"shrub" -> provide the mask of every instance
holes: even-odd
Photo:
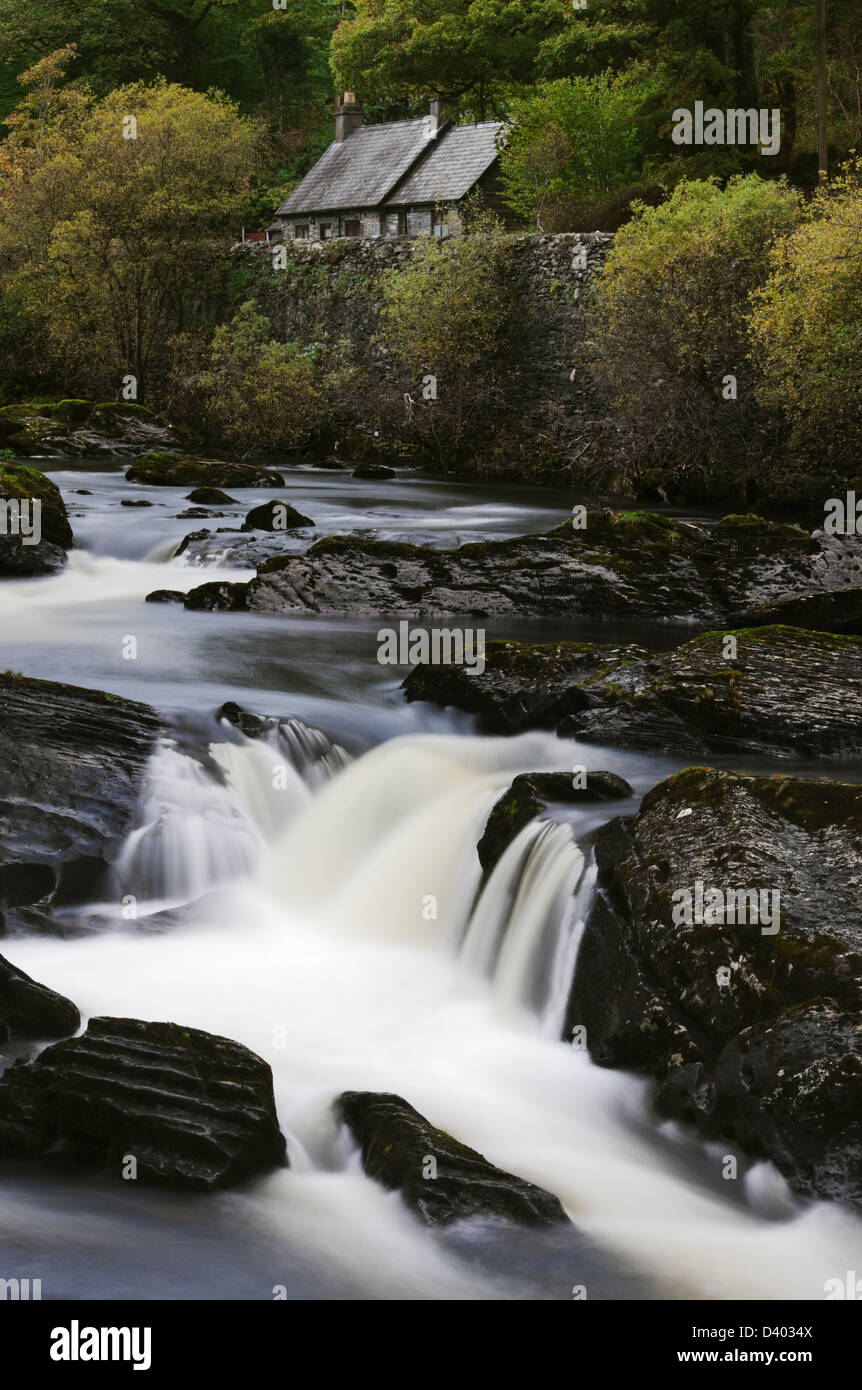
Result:
[[[858,454],[862,437],[862,160],[857,160],[813,199],[810,218],[773,248],[769,282],[755,294],[752,322],[753,358],[759,373],[758,396],[765,406],[783,414],[791,427],[793,446],[838,459]]]
[[[782,181],[767,182],[752,174],[731,179],[723,190],[714,180],[682,182],[662,206],[637,208],[635,219],[621,229],[593,290],[592,354],[594,369],[608,396],[628,447],[632,480],[659,470],[679,477],[695,473],[699,486],[715,484],[725,493],[733,490],[735,475],[741,479],[765,441],[766,423],[756,406],[753,373],[749,360],[749,296],[768,280],[771,248],[797,226],[802,216],[801,198]]]

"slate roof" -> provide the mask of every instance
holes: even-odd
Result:
[[[338,211],[379,205],[430,142],[425,118],[361,127],[341,142],[333,142],[310,171],[277,210],[277,215]]]
[[[437,140],[429,152],[386,201],[391,206],[457,201],[466,195],[497,157],[497,134],[504,127],[498,122],[487,122],[479,124],[452,127]]]

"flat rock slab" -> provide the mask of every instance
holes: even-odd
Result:
[[[742,751],[776,757],[792,755],[858,761],[862,756],[862,637],[836,635],[783,626],[769,626],[726,632],[708,632],[666,654],[609,666],[579,684],[581,708],[560,720],[559,735],[600,743],[694,754]],[[733,640],[733,654],[726,654],[728,636]]]
[[[336,1103],[336,1111],[360,1145],[365,1173],[389,1189],[397,1189],[407,1205],[432,1228],[470,1217],[491,1217],[528,1225],[551,1225],[569,1221],[557,1198],[541,1188],[494,1167],[484,1157],[436,1127],[399,1096],[385,1093],[345,1092]],[[433,1158],[437,1176],[423,1176],[432,1172],[429,1160]]]
[[[275,1113],[271,1068],[261,1058],[234,1041],[175,1024],[102,1017],[92,1019],[84,1035],[48,1047],[32,1062],[16,1062],[0,1079],[0,1154],[45,1154],[60,1147],[121,1177],[124,1164],[134,1158],[137,1179],[207,1192],[284,1164],[286,1147]]]
[[[583,1025],[591,1054],[600,1064],[632,1068],[658,1078],[660,1109],[748,1146],[773,1160],[798,1191],[862,1201],[862,870],[862,787],[829,781],[755,777],[695,767],[662,782],[645,797],[637,817],[609,824],[596,838],[600,888],[582,940],[565,1031]],[[750,910],[697,915],[698,883],[707,906],[707,890],[761,895],[773,921],[753,920]],[[819,1115],[816,1151],[805,1115]],[[856,1119],[849,1124],[848,1096],[852,1095]]]
[[[417,617],[459,614],[473,617],[544,616],[638,618],[672,622],[720,623],[732,612],[837,589],[862,586],[862,537],[832,537],[748,516],[725,518],[712,529],[676,522],[653,512],[590,511],[585,529],[576,530],[567,522],[544,534],[464,546],[445,552],[411,544],[327,536],[302,554],[276,556],[263,563],[249,585],[247,607],[252,611]]]

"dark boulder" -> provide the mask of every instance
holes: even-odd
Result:
[[[610,772],[587,772],[584,787],[578,786],[570,773],[551,773],[519,774],[493,808],[477,847],[479,859],[485,875],[489,874],[508,846],[526,825],[554,804],[560,805],[623,799],[634,794],[632,789],[624,779]]]
[[[67,562],[66,551],[44,539],[35,545],[27,545],[20,536],[0,535],[0,576],[8,578],[20,578],[41,577],[59,573],[64,569]]]
[[[8,674],[0,675],[0,743],[3,749],[3,777],[0,786],[0,907],[7,932],[19,925],[43,925],[51,904],[85,902],[94,893],[132,828],[145,766],[162,724],[151,708],[113,695]],[[32,915],[27,906],[39,904]]]
[[[283,487],[284,479],[278,474],[253,465],[215,460],[177,453],[155,451],[142,454],[126,472],[127,481],[159,486],[218,487]]]
[[[100,1017],[92,1019],[84,1035],[47,1047],[33,1062],[16,1062],[0,1079],[0,1154],[43,1154],[59,1147],[120,1177],[125,1163],[134,1158],[138,1180],[207,1192],[284,1164],[286,1146],[276,1118],[271,1068],[261,1058],[235,1041],[171,1023]]]
[[[828,1095],[843,1087],[854,1062],[833,1068],[853,1051],[848,1040],[862,1031],[862,910],[849,886],[862,855],[862,787],[828,781],[750,776],[695,767],[659,783],[645,798],[636,818],[612,822],[596,839],[600,887],[582,939],[565,1031],[583,1025],[591,1055],[600,1064],[634,1069],[657,1078],[662,1112],[699,1123],[707,1132],[753,1144],[752,1116],[762,1097],[764,1111],[755,1148],[772,1159],[797,1190],[833,1197],[840,1186],[809,1160],[806,1113],[809,1091],[825,1087],[815,1106],[823,1149],[834,1171],[850,1171],[857,1139],[842,1132],[841,1103],[829,1112]],[[769,1119],[769,1061],[781,1086]],[[844,1185],[843,1196],[858,1198],[861,1188]],[[760,1058],[757,1077],[746,1059]],[[822,1058],[822,1076],[811,1066]]]
[[[354,470],[352,476],[357,479],[374,480],[382,480],[389,479],[395,476],[395,470],[385,465],[372,463],[361,463]]]
[[[63,498],[57,485],[37,468],[16,462],[0,462],[0,498],[9,501],[40,501],[40,524],[42,540],[62,549],[68,549],[75,543]]]
[[[783,599],[755,608],[729,615],[729,627],[742,628],[771,625],[783,625],[836,634],[851,634],[862,635],[862,586],[843,588],[798,598],[794,597]]]
[[[650,654],[640,647],[565,641],[551,644],[530,644],[508,641],[489,641],[484,646],[485,665],[482,673],[456,664],[422,664],[415,666],[401,685],[407,701],[427,701],[475,714],[482,731],[495,734],[506,734],[543,726],[552,726],[569,713],[586,707],[587,700],[581,690],[582,683],[601,672],[628,662],[647,659]]]
[[[187,500],[196,504],[209,506],[218,505],[235,505],[235,500],[229,496],[220,488],[203,486],[194,488],[187,496]]]
[[[154,504],[147,499],[129,498],[123,498],[121,501],[121,506],[133,508],[150,507]]]
[[[398,1190],[407,1206],[433,1228],[471,1217],[491,1217],[528,1225],[551,1225],[569,1220],[557,1198],[537,1186],[493,1166],[483,1156],[436,1127],[398,1095],[371,1092],[345,1092],[336,1103],[336,1112],[360,1145],[365,1173],[389,1189]]]
[[[148,603],[169,603],[174,602],[184,604],[186,596],[183,591],[173,590],[161,589],[152,592],[146,596],[145,601]]]
[[[71,1001],[32,979],[0,955],[0,1043],[13,1039],[51,1039],[65,1037],[77,1031],[81,1021],[78,1009]]]
[[[247,595],[248,585],[223,581],[212,581],[192,589],[185,597],[184,604],[185,608],[194,611],[219,611],[223,612],[244,611],[247,606]]]
[[[315,525],[312,519],[304,515],[290,504],[281,500],[269,501],[254,508],[247,514],[245,522],[242,527],[242,531],[260,530],[269,531],[283,531]]]
[[[580,684],[581,708],[565,717],[559,725],[559,734],[604,744],[661,749],[684,754],[743,752],[775,757],[794,755],[858,760],[862,755],[862,637],[843,636],[779,626],[706,633],[670,652],[608,667]]]

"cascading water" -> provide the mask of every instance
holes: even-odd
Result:
[[[71,941],[32,938],[9,941],[8,958],[75,999],[85,1012],[171,1019],[243,1041],[272,1064],[280,1122],[290,1144],[291,1167],[196,1210],[196,1236],[175,1235],[169,1296],[182,1296],[183,1249],[201,1238],[234,1251],[240,1229],[255,1258],[233,1266],[246,1297],[268,1297],[267,1281],[294,1283],[296,1297],[567,1297],[572,1284],[587,1281],[591,1295],[816,1297],[835,1270],[849,1267],[858,1223],[836,1207],[795,1203],[774,1171],[723,1191],[703,1161],[703,1147],[671,1127],[656,1129],[647,1111],[645,1083],[594,1067],[585,1055],[546,1032],[552,1013],[558,1017],[595,873],[567,826],[532,823],[502,857],[477,903],[479,868],[474,849],[487,813],[515,772],[573,765],[586,751],[543,734],[505,740],[410,735],[394,739],[339,770],[315,791],[290,782],[273,791],[273,760],[280,747],[236,739],[212,742],[212,763],[177,764],[185,756],[167,748],[156,757],[163,792],[174,816],[172,852],[148,855],[132,839],[126,866],[132,891],[144,896],[152,883],[173,902],[224,865],[201,850],[203,826],[219,841],[228,824],[225,797],[246,827],[244,858],[231,880],[163,934],[125,929]],[[505,1236],[519,1242],[517,1258],[500,1255],[501,1232],[432,1237],[388,1194],[364,1177],[346,1150],[332,1116],[332,1100],[344,1089],[392,1090],[499,1165],[557,1193],[575,1224],[569,1235],[543,1247],[541,1236]],[[129,1197],[114,1211],[103,1241],[87,1193],[66,1201],[67,1245],[97,1246],[110,1269],[112,1243],[127,1243],[139,1288],[153,1277],[148,1223],[155,1212],[182,1232],[182,1208],[169,1199]],[[16,1187],[14,1208],[0,1195],[11,1241],[35,1240],[40,1220],[41,1189]],[[97,1286],[99,1277],[77,1266],[75,1292]]]

